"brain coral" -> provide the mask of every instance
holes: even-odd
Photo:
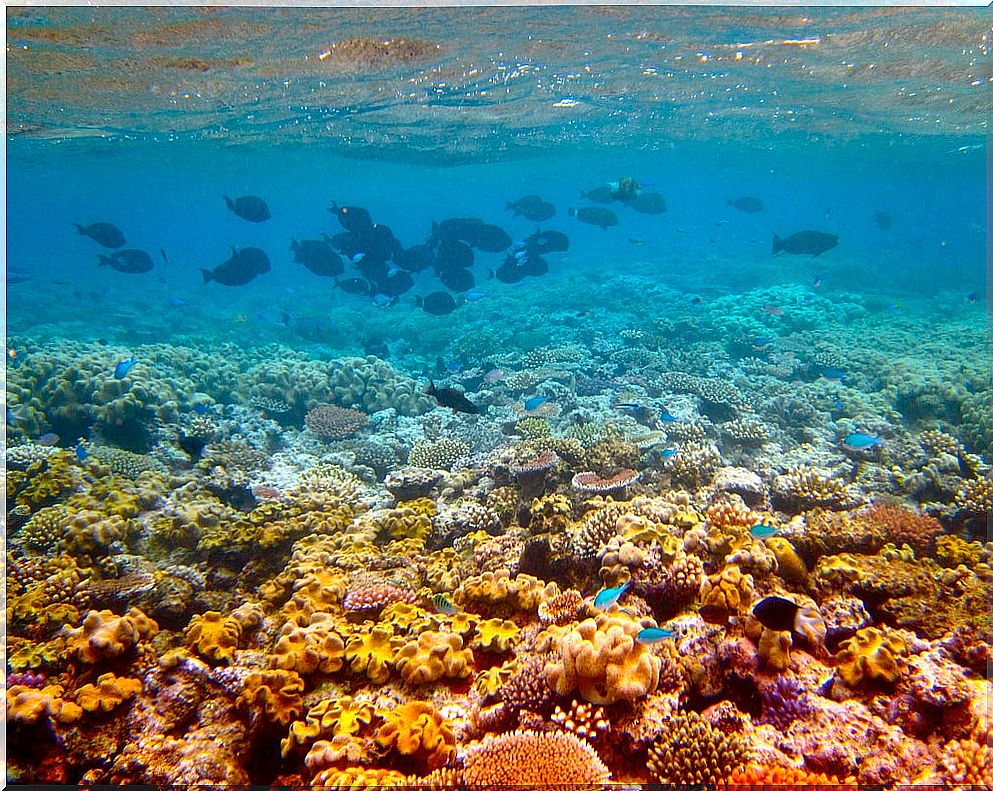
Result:
[[[662,660],[636,639],[639,631],[655,622],[637,620],[621,612],[599,614],[595,619],[588,619],[550,639],[558,656],[546,664],[545,673],[549,686],[560,695],[566,695],[578,688],[582,696],[591,703],[608,704],[623,700],[633,701],[654,691],[658,684]]]
[[[593,786],[605,783],[611,777],[607,768],[590,744],[570,733],[542,733],[530,731],[516,731],[487,737],[482,741],[469,745],[464,753],[464,780],[472,787],[525,787],[535,791],[557,791],[562,788],[581,786]]]

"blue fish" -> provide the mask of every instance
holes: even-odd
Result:
[[[868,434],[856,432],[848,435],[842,440],[842,446],[850,450],[865,450],[874,446],[881,445],[883,441],[878,437],[874,437]]]
[[[547,402],[550,398],[543,396],[534,396],[527,399],[524,403],[524,407],[525,411],[530,412],[537,409]]]
[[[832,410],[839,411],[845,409],[845,405],[843,401],[839,400],[832,405]]]
[[[196,403],[193,408],[195,413],[199,415],[205,415],[211,412],[211,408],[209,405],[202,403]]]
[[[754,339],[752,342],[752,348],[755,350],[765,350],[774,342],[774,338],[766,336],[762,336]]]
[[[672,458],[677,454],[677,450],[672,448],[668,448],[661,451],[661,457],[664,459],[668,459]]]
[[[115,365],[114,374],[114,378],[118,380],[124,379],[132,367],[136,364],[136,360],[133,357],[128,360],[120,361]]]
[[[86,460],[90,455],[84,444],[82,439],[80,439],[77,444],[75,448],[75,455],[78,461],[82,462]]]
[[[453,360],[444,364],[445,370],[450,373],[458,373],[462,368],[461,364],[457,361]]]
[[[771,524],[767,523],[761,523],[753,525],[748,532],[754,539],[762,540],[774,536],[778,533],[779,529]]]
[[[822,376],[829,381],[833,381],[842,382],[846,379],[847,375],[845,372],[839,369],[831,367],[825,367],[822,371]]]
[[[823,279],[823,274],[818,274],[813,277],[812,283],[812,288],[818,288],[822,285]]]
[[[465,293],[464,297],[467,302],[475,302],[480,300],[488,296],[488,292],[481,290],[471,290]]]
[[[171,296],[169,299],[169,305],[173,307],[183,307],[188,304],[187,300],[177,296]]]
[[[617,603],[630,586],[630,582],[627,582],[617,587],[602,589],[596,596],[594,600],[594,606],[600,609],[605,609]]]
[[[660,420],[665,423],[673,423],[678,422],[679,419],[666,411],[663,411],[660,416]]]
[[[372,298],[372,303],[375,307],[382,308],[390,307],[398,303],[399,297],[391,297],[385,294],[377,293]]]
[[[365,257],[365,253],[361,252],[352,256],[351,261],[356,264],[360,263]]]
[[[650,627],[642,629],[637,635],[636,640],[641,643],[648,645],[667,639],[673,639],[677,636],[675,632],[667,629]]]

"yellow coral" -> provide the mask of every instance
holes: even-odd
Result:
[[[86,684],[76,692],[76,701],[83,710],[89,712],[99,711],[107,712],[112,710],[122,703],[130,699],[140,692],[142,688],[142,682],[138,679],[116,677],[113,673],[108,672],[98,677],[97,684]]]
[[[76,722],[83,714],[83,709],[75,703],[62,699],[63,687],[59,685],[49,685],[40,690],[21,685],[13,685],[6,690],[7,717],[10,721],[33,724],[43,717],[49,717],[63,723]]]
[[[474,688],[482,697],[487,698],[495,696],[513,675],[513,666],[506,662],[504,665],[492,667],[476,675],[473,684]]]
[[[200,615],[194,615],[184,632],[187,646],[195,650],[204,658],[217,662],[232,662],[242,634],[242,624],[236,619],[230,616],[226,617],[215,611],[208,611]]]
[[[426,540],[432,531],[432,518],[438,515],[437,505],[429,498],[424,497],[404,502],[400,507],[387,510],[382,520],[382,525],[393,539],[410,538],[420,540]]]
[[[362,629],[352,634],[345,647],[345,657],[350,663],[350,667],[353,672],[366,675],[373,683],[382,684],[388,680],[391,668],[396,660],[396,650],[402,641],[394,636],[393,629],[388,625],[379,625],[374,627]]]
[[[791,660],[790,649],[792,645],[792,637],[788,631],[774,631],[763,627],[758,644],[758,654],[765,667],[778,671],[782,671],[788,668]]]
[[[782,536],[774,536],[766,539],[765,543],[775,556],[778,564],[778,573],[784,580],[806,586],[808,575],[806,565],[790,542]]]
[[[478,624],[476,635],[472,639],[471,646],[498,651],[509,651],[517,641],[520,629],[511,621],[494,618],[483,621]]]
[[[332,767],[318,772],[310,784],[311,788],[333,791],[358,791],[362,789],[375,789],[409,785],[408,778],[402,773],[394,770],[369,768],[356,766],[350,766],[342,769]]]
[[[409,642],[397,653],[396,666],[406,684],[417,685],[434,681],[443,677],[452,678],[464,678],[470,673],[473,656],[471,649],[463,648],[463,639],[455,634],[433,631],[420,633],[416,641]]]
[[[658,684],[662,660],[636,639],[639,632],[647,626],[656,626],[651,619],[636,620],[622,612],[600,613],[595,619],[587,619],[571,628],[558,631],[546,630],[544,642],[539,642],[539,650],[546,650],[551,642],[559,656],[545,664],[545,676],[549,686],[560,695],[568,694],[578,687],[581,694],[588,702],[609,704],[622,700],[632,701],[653,692]]]
[[[287,725],[301,713],[303,708],[302,694],[304,689],[304,681],[295,671],[273,670],[250,673],[245,679],[242,692],[239,698],[239,704],[248,707],[260,701],[264,710],[276,724]]]
[[[382,747],[392,749],[405,756],[413,756],[424,761],[429,770],[444,766],[455,755],[455,741],[451,728],[431,703],[420,701],[410,701],[382,714],[385,721],[376,732],[375,742]]]
[[[896,659],[905,657],[908,652],[906,642],[898,633],[873,627],[867,627],[860,630],[851,638],[841,643],[836,659],[838,674],[847,685],[856,686],[864,680],[880,680],[888,682],[895,682],[900,674],[900,666]]]
[[[706,606],[717,606],[725,609],[730,613],[743,613],[749,607],[754,591],[753,577],[749,574],[743,574],[738,566],[728,565],[716,574],[710,575],[704,580],[701,590],[702,603]]]
[[[542,601],[559,594],[558,584],[551,583],[546,584],[531,575],[519,574],[511,580],[509,570],[501,569],[495,572],[489,571],[464,581],[455,592],[454,597],[455,603],[462,607],[473,606],[484,608],[514,611],[535,611]]]
[[[324,611],[310,614],[307,624],[301,624],[291,621],[284,624],[278,635],[276,644],[269,658],[269,663],[272,667],[296,671],[301,674],[305,675],[318,671],[325,673],[335,672],[343,666],[345,651],[344,641],[335,629],[334,617]]]
[[[344,737],[346,739],[358,733],[364,725],[368,725],[372,722],[374,711],[372,705],[357,703],[350,695],[335,699],[325,699],[320,701],[309,710],[304,721],[296,721],[292,723],[287,738],[281,742],[283,758],[287,756],[296,744],[302,745],[320,736]],[[343,739],[337,739],[336,744],[346,748]]]
[[[158,633],[158,624],[136,608],[131,608],[125,616],[118,616],[109,610],[97,611],[91,610],[78,628],[64,627],[68,651],[75,654],[81,661],[92,664],[106,658],[115,658],[139,642]]]

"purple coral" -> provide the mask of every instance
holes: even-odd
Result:
[[[764,687],[761,692],[762,704],[762,722],[773,725],[777,730],[785,730],[793,721],[805,719],[813,710],[807,696],[807,692],[802,683],[794,677],[780,676],[776,677],[774,682]]]
[[[6,686],[8,689],[14,686],[24,686],[34,688],[43,688],[47,683],[47,679],[43,673],[28,670],[24,672],[14,672],[7,675],[6,680]]]

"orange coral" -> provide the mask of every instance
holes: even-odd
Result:
[[[309,787],[333,790],[354,791],[358,789],[373,789],[408,785],[407,777],[403,773],[387,769],[376,769],[361,767],[351,766],[343,769],[333,768],[322,770],[314,778]]]
[[[304,681],[295,671],[274,670],[273,671],[253,672],[246,677],[238,703],[243,706],[250,706],[259,701],[266,712],[274,722],[286,726],[303,711],[302,695],[304,688]]]
[[[451,729],[432,704],[422,701],[411,701],[384,713],[384,722],[376,732],[375,742],[382,747],[392,749],[405,756],[411,756],[423,761],[429,770],[444,766],[455,755],[455,740]]]
[[[857,780],[853,777],[842,779],[829,775],[788,767],[749,764],[734,770],[729,780],[730,785],[763,786],[766,791],[789,791],[794,787],[802,786],[808,788],[823,785],[846,785],[857,786]]]
[[[471,643],[472,647],[487,649],[501,652],[510,650],[517,641],[520,629],[511,621],[494,618],[480,622],[477,627],[477,632]]]
[[[310,615],[308,623],[304,625],[298,625],[292,621],[285,624],[280,631],[269,662],[272,667],[296,671],[305,675],[319,670],[323,673],[333,673],[343,666],[345,650],[343,639],[334,628],[335,624],[332,616],[328,613],[318,612]]]
[[[883,527],[891,541],[898,547],[905,543],[912,547],[917,553],[926,553],[931,547],[935,539],[942,531],[941,524],[931,516],[892,505],[873,505],[865,511],[864,518]]]
[[[96,611],[92,610],[86,615],[80,627],[76,628],[64,627],[64,634],[67,639],[67,650],[75,654],[83,662],[93,664],[103,659],[116,657],[143,640],[158,634],[158,624],[136,608],[132,608],[123,616],[118,616],[109,610]]]
[[[977,786],[989,788],[993,782],[993,749],[987,744],[983,744],[970,740],[953,740],[947,744],[940,761],[946,783]]]
[[[113,673],[105,673],[98,677],[96,685],[88,684],[80,688],[76,694],[76,701],[83,710],[89,712],[99,711],[107,712],[112,710],[122,703],[130,699],[140,692],[142,688],[142,682],[138,679],[116,677]]]
[[[394,637],[392,627],[387,625],[381,625],[365,629],[353,633],[345,647],[345,657],[350,663],[350,667],[353,672],[366,675],[373,683],[382,684],[388,680],[391,668],[396,661],[396,649],[401,643],[400,639]]]
[[[184,633],[187,646],[197,651],[203,658],[218,662],[228,663],[233,661],[235,651],[238,646],[242,633],[242,625],[238,620],[230,616],[226,617],[215,611],[209,611],[193,616]]]
[[[469,745],[466,749],[464,763],[464,779],[468,785],[478,787],[528,788],[532,791],[556,791],[573,786],[596,786],[604,783],[611,777],[607,767],[588,743],[568,732],[542,733],[527,730],[487,736],[483,741]]]
[[[407,684],[416,685],[435,681],[443,677],[452,678],[464,678],[470,673],[473,656],[471,649],[463,648],[463,639],[455,634],[432,631],[420,633],[416,641],[409,642],[397,653],[396,667]]]
[[[33,724],[43,717],[49,717],[60,722],[69,723],[77,720],[83,715],[83,710],[79,705],[62,699],[63,689],[60,685],[49,685],[40,690],[21,685],[13,685],[6,690],[7,717],[11,721],[29,724]]]

